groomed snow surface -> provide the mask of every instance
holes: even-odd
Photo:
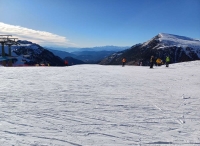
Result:
[[[127,66],[123,67],[119,66],[81,65],[66,67],[1,67],[0,78],[0,145],[3,146],[128,146],[139,145],[143,146],[148,145],[190,145],[200,145],[200,61],[194,61],[175,64],[170,64],[169,69],[164,66],[151,68],[147,67],[137,66]]]

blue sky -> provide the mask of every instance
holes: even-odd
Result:
[[[0,0],[0,34],[11,34],[21,39],[26,39],[45,46],[76,47],[90,47],[111,45],[118,46],[130,46],[147,41],[156,35],[161,32],[185,36],[193,38],[200,39],[200,0]]]

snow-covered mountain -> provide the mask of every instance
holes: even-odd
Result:
[[[196,49],[199,49],[200,47],[200,41],[196,39],[193,39],[188,37],[175,35],[171,34],[163,33],[159,33],[158,35],[149,41],[146,42],[142,44],[142,46],[146,46],[148,47],[151,43],[153,41],[157,40],[159,42],[156,47],[152,49],[163,49],[167,47],[171,47],[175,46],[184,48],[184,49],[188,47]],[[199,54],[200,56],[200,51]]]
[[[35,43],[29,42],[31,41],[25,41],[19,40],[17,41],[19,45],[13,45],[12,48],[12,55],[14,58],[13,60],[12,58],[13,64],[13,66],[24,65],[29,65],[42,64],[42,65],[46,64],[46,65],[48,64],[52,66],[64,66],[64,61],[59,57],[55,55],[51,52],[45,49],[39,45]],[[8,48],[9,47],[5,46],[5,51],[8,52]]]
[[[194,39],[187,37],[164,33],[160,33],[148,41],[142,44],[135,45],[125,51],[121,52],[116,53],[102,60],[100,64],[121,64],[121,60],[124,56],[127,60],[127,64],[139,64],[139,62],[143,62],[143,65],[149,65],[149,62],[150,56],[154,55],[156,58],[160,58],[164,61],[166,56],[170,56],[171,60],[171,63],[181,62],[188,61],[199,60],[200,58],[200,41],[196,39]]]

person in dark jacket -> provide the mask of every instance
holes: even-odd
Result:
[[[124,57],[122,60],[122,67],[125,66],[126,60]]]
[[[153,68],[153,65],[155,61],[154,58],[154,56],[151,56],[150,61],[150,68]]]

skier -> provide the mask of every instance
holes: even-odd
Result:
[[[124,57],[122,60],[122,68],[125,64],[126,60]]]
[[[150,68],[153,68],[154,60],[154,56],[151,56],[150,61]]]
[[[166,59],[166,67],[168,67],[169,66],[170,60],[169,56],[167,56]]]

